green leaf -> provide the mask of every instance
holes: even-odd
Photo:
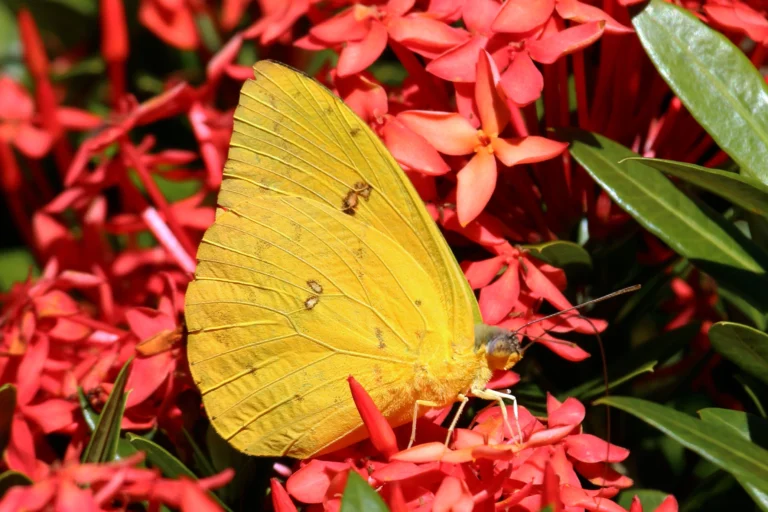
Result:
[[[589,271],[592,267],[592,260],[590,254],[581,246],[575,243],[568,241],[558,240],[534,245],[530,245],[522,246],[535,257],[558,268],[565,270],[567,274]]]
[[[696,120],[700,123],[724,151],[739,164],[744,174],[768,184],[768,168],[765,164],[768,159],[768,87],[760,73],[739,48],[732,43],[723,35],[702,22],[691,12],[661,0],[653,0],[631,21],[647,53],[659,72]]]
[[[25,248],[13,248],[0,251],[0,268],[2,268],[2,272],[0,272],[0,292],[8,291],[14,283],[26,280],[29,275],[38,276],[39,272],[35,260],[30,251]]]
[[[127,397],[125,386],[127,380],[132,359],[129,359],[118,374],[110,394],[99,417],[98,421],[82,457],[82,462],[105,462],[114,460],[117,453],[118,443],[120,436],[121,424]]]
[[[10,437],[11,427],[13,416],[16,406],[16,389],[13,384],[7,383],[0,387],[0,454],[4,453],[6,447]]]
[[[699,323],[692,323],[662,334],[642,344],[610,365],[609,372],[609,390],[641,374],[653,371],[658,363],[663,363],[684,347],[688,345],[699,329]],[[595,397],[605,392],[604,381],[602,377],[597,377],[575,387],[560,395],[561,399],[572,395],[581,400],[587,400]]]
[[[186,465],[164,448],[156,443],[137,435],[128,432],[126,436],[132,446],[136,449],[145,453],[148,462],[160,470],[163,475],[169,478],[175,478],[186,477],[192,479],[197,479],[197,477]],[[224,510],[228,511],[230,510],[220,498],[210,491],[209,495],[215,499]]]
[[[740,411],[715,408],[706,408],[698,412],[703,421],[719,425],[733,430],[734,433],[749,441],[754,442],[764,448],[768,448],[768,420]],[[737,478],[739,482],[762,510],[768,510],[768,493],[757,484],[753,484],[749,479]]]
[[[749,374],[768,383],[768,335],[762,332],[745,325],[731,322],[718,322],[709,329],[709,337],[715,350],[734,363]]]
[[[216,472],[208,458],[189,432],[188,432],[186,428],[182,428],[182,432],[190,445],[192,449],[195,462],[199,471],[202,476],[206,477],[214,475]]]
[[[356,512],[360,511],[373,512],[388,512],[388,508],[378,493],[367,484],[358,473],[354,471],[350,471],[348,476],[341,503],[341,512]]]
[[[625,147],[605,137],[576,129],[558,129],[557,133],[571,143],[569,148],[572,155],[618,204],[649,231],[660,238],[679,254],[687,258],[695,265],[716,279],[720,287],[732,293],[732,297],[737,307],[747,302],[765,314],[768,309],[768,281],[766,256],[735,228],[705,206],[694,201],[677,188],[662,173],[635,160],[630,160],[621,165],[617,163],[637,155]]]
[[[0,500],[12,486],[27,486],[32,485],[33,482],[25,474],[12,470],[8,470],[0,474]]]
[[[732,474],[738,479],[743,478],[758,487],[761,492],[768,492],[768,451],[754,443],[750,442],[735,434],[731,428],[703,421],[671,408],[638,398],[614,396],[600,399],[597,403],[609,405],[629,413],[641,419],[724,470]]]
[[[160,470],[163,475],[169,478],[178,478],[183,476],[193,479],[197,479],[196,475],[185,465],[177,458],[164,448],[154,442],[132,433],[127,433],[126,437],[133,447],[146,454],[147,461]]]
[[[82,388],[78,387],[78,400],[86,425],[91,433],[95,429],[100,415],[93,409]]]
[[[726,199],[750,212],[768,217],[768,186],[757,180],[731,172],[708,168],[692,164],[668,160],[647,158],[631,158],[630,160],[636,160],[663,172],[677,177],[720,196]]]

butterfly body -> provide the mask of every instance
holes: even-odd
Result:
[[[493,370],[512,361],[488,356],[483,345],[475,346],[474,325],[480,320],[477,303],[454,257],[406,176],[367,125],[319,83],[284,66],[263,60],[255,66],[255,78],[243,87],[214,225],[207,231],[198,252],[198,268],[186,296],[189,366],[215,430],[239,450],[256,455],[304,458],[346,446],[367,436],[348,389],[347,379],[351,374],[367,391],[393,426],[411,422],[416,401],[448,406],[472,389],[483,389]]]

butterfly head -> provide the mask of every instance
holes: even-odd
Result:
[[[475,352],[484,351],[487,360],[488,366],[491,370],[509,369],[521,359],[523,351],[521,349],[520,342],[516,332],[501,328],[482,324],[475,327]]]

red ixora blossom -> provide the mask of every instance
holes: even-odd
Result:
[[[486,407],[474,417],[469,428],[456,430],[449,444],[444,444],[446,430],[427,419],[420,419],[416,437],[421,443],[399,452],[408,437],[410,425],[393,430],[362,387],[351,376],[349,380],[352,396],[371,438],[345,450],[300,463],[299,469],[288,478],[285,489],[273,478],[273,504],[278,512],[296,511],[288,496],[308,506],[307,510],[337,510],[349,471],[356,471],[381,495],[393,510],[471,511],[511,509],[534,512],[551,503],[558,510],[568,507],[617,512],[625,510],[609,499],[632,484],[632,480],[614,470],[609,464],[622,461],[629,455],[628,451],[584,432],[581,426],[585,413],[584,406],[573,397],[561,402],[550,395],[547,400],[547,419],[538,419],[523,407],[518,408],[522,439],[508,429],[498,406]],[[659,510],[669,512],[678,510],[672,497]],[[596,489],[584,489],[580,477],[594,485]],[[513,407],[507,406],[508,415],[513,415]],[[638,510],[639,502],[632,509]]]
[[[221,510],[207,491],[221,487],[229,482],[234,474],[233,470],[227,469],[217,475],[197,481],[185,478],[171,480],[162,478],[157,471],[135,466],[145,458],[142,452],[119,461],[106,464],[89,464],[67,463],[56,469],[47,477],[37,481],[31,487],[20,486],[10,489],[0,503],[0,512],[60,510],[65,511],[90,511],[126,509],[132,504],[147,503],[151,510],[164,505],[186,512],[198,511],[211,512]]]
[[[423,137],[442,154],[458,156],[472,154],[471,160],[458,172],[457,209],[459,223],[466,225],[477,217],[489,201],[495,189],[498,169],[497,160],[507,167],[551,159],[564,151],[568,144],[537,136],[519,137],[501,137],[510,122],[510,111],[504,95],[499,88],[499,76],[495,65],[487,52],[481,49],[477,63],[477,80],[475,85],[474,98],[480,120],[481,130],[476,129],[467,118],[457,113],[417,110],[404,112],[397,115],[397,119],[410,129]]]

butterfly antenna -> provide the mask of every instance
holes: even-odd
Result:
[[[580,304],[554,313],[531,321],[521,326],[514,331],[518,332],[526,327],[563,314],[568,312],[577,310],[586,306],[590,305],[610,299],[620,295],[636,291],[640,289],[641,285],[638,284],[624,288],[595,299],[590,300]]]

